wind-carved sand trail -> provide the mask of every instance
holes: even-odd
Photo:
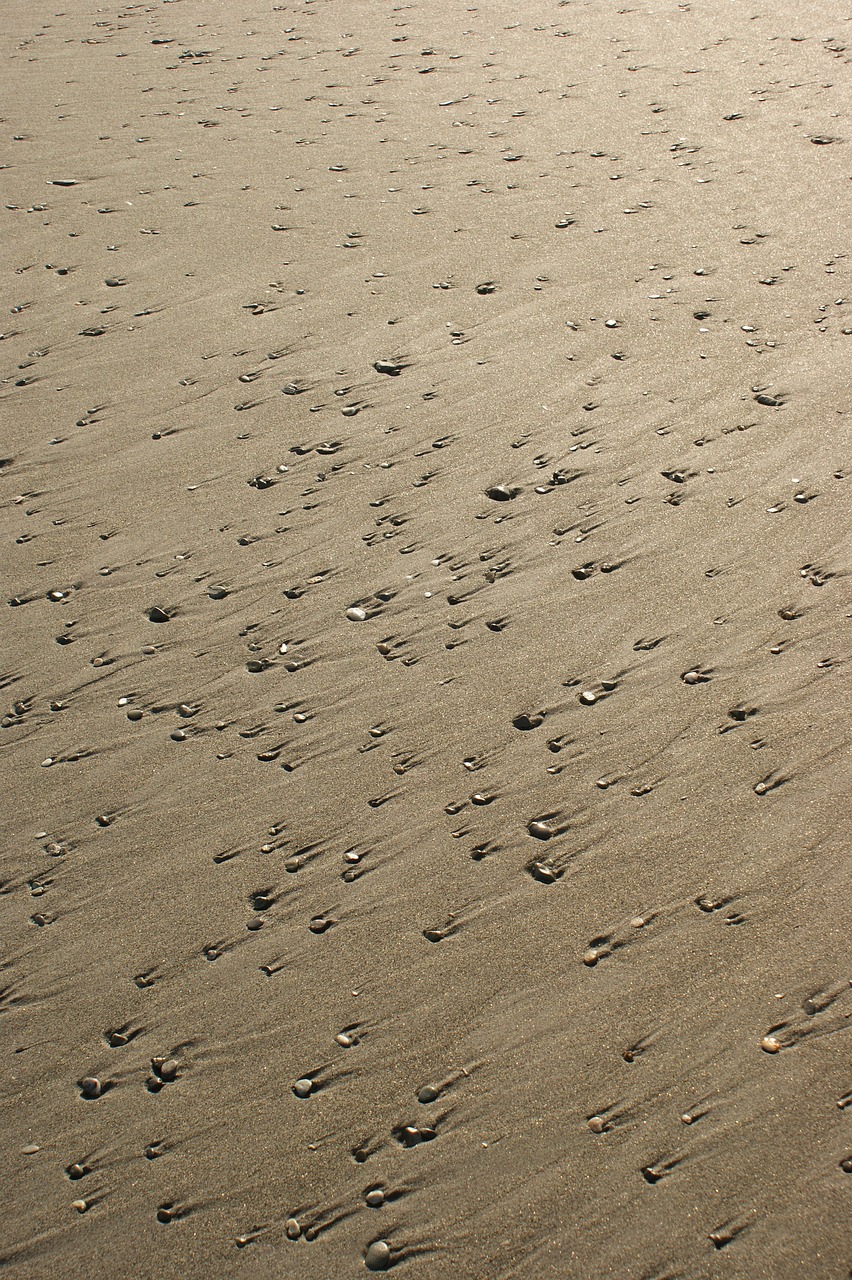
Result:
[[[387,1270],[415,1280],[840,1279],[849,1275],[848,1200],[852,1182],[852,970],[847,808],[851,287],[849,276],[850,22],[820,6],[562,0],[254,5],[175,0],[118,7],[11,0],[4,8],[1,305],[4,859],[0,903],[6,1195],[0,1273],[12,1277],[354,1277]]]

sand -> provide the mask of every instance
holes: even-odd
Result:
[[[247,4],[192,0],[112,6],[8,0],[3,27],[2,616],[4,836],[2,976],[4,1199],[0,1272],[11,1277],[354,1277],[384,1269],[415,1280],[506,1280],[847,1277],[852,1159],[852,889],[848,855],[849,377],[851,343],[849,17],[826,5],[528,0]]]

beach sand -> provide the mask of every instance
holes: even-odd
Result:
[[[3,30],[2,615],[4,834],[2,983],[4,1200],[0,1273],[17,1278],[354,1277],[384,1269],[414,1280],[660,1280],[848,1277],[852,1139],[852,878],[848,856],[849,380],[851,344],[849,18],[822,5],[588,0],[249,3],[177,0],[123,6],[7,0]]]

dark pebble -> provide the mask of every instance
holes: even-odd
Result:
[[[544,716],[540,714],[535,714],[531,715],[525,714],[520,714],[513,719],[512,723],[515,728],[522,731],[528,731],[539,727],[543,722]]]
[[[391,1263],[391,1248],[384,1240],[379,1240],[372,1243],[368,1248],[365,1255],[365,1264],[368,1270],[375,1272],[389,1270]]]
[[[557,875],[553,868],[542,862],[534,862],[530,868],[530,873],[534,879],[542,883],[547,884],[555,883],[557,879]]]
[[[178,1073],[178,1063],[173,1059],[167,1059],[155,1058],[151,1060],[152,1070],[159,1079],[165,1082],[175,1081]]]
[[[553,827],[546,823],[541,821],[533,821],[528,824],[527,829],[530,836],[540,840],[550,840],[556,833]]]

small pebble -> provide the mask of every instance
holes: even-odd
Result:
[[[296,1081],[292,1088],[292,1092],[299,1098],[304,1099],[310,1096],[313,1091],[314,1087],[313,1081],[307,1078],[303,1078]]]
[[[512,500],[517,497],[520,491],[518,488],[499,484],[490,487],[485,490],[485,496],[494,501],[504,502]]]
[[[346,609],[346,618],[351,621],[357,622],[366,620],[368,616],[367,611],[360,607],[354,606]]]
[[[520,714],[513,719],[512,723],[515,728],[521,731],[529,731],[539,727],[543,723],[544,715],[536,713],[534,714]]]
[[[368,1270],[376,1272],[389,1269],[391,1262],[391,1248],[384,1240],[378,1240],[369,1245],[365,1255],[365,1264]]]
[[[80,1083],[81,1095],[87,1099],[95,1099],[100,1097],[103,1091],[102,1083],[95,1077],[85,1077]]]
[[[547,884],[555,883],[557,879],[557,874],[552,867],[542,862],[534,862],[530,868],[530,872],[534,878],[542,883]]]
[[[385,1202],[385,1196],[383,1191],[379,1189],[375,1189],[368,1192],[365,1196],[365,1203],[372,1208],[379,1208],[383,1206]]]
[[[545,822],[536,820],[529,823],[527,829],[529,834],[533,837],[540,840],[548,840],[556,834],[554,828]]]
[[[435,1102],[439,1097],[439,1093],[438,1089],[431,1085],[427,1085],[420,1088],[417,1094],[418,1101],[422,1104],[427,1105]]]

